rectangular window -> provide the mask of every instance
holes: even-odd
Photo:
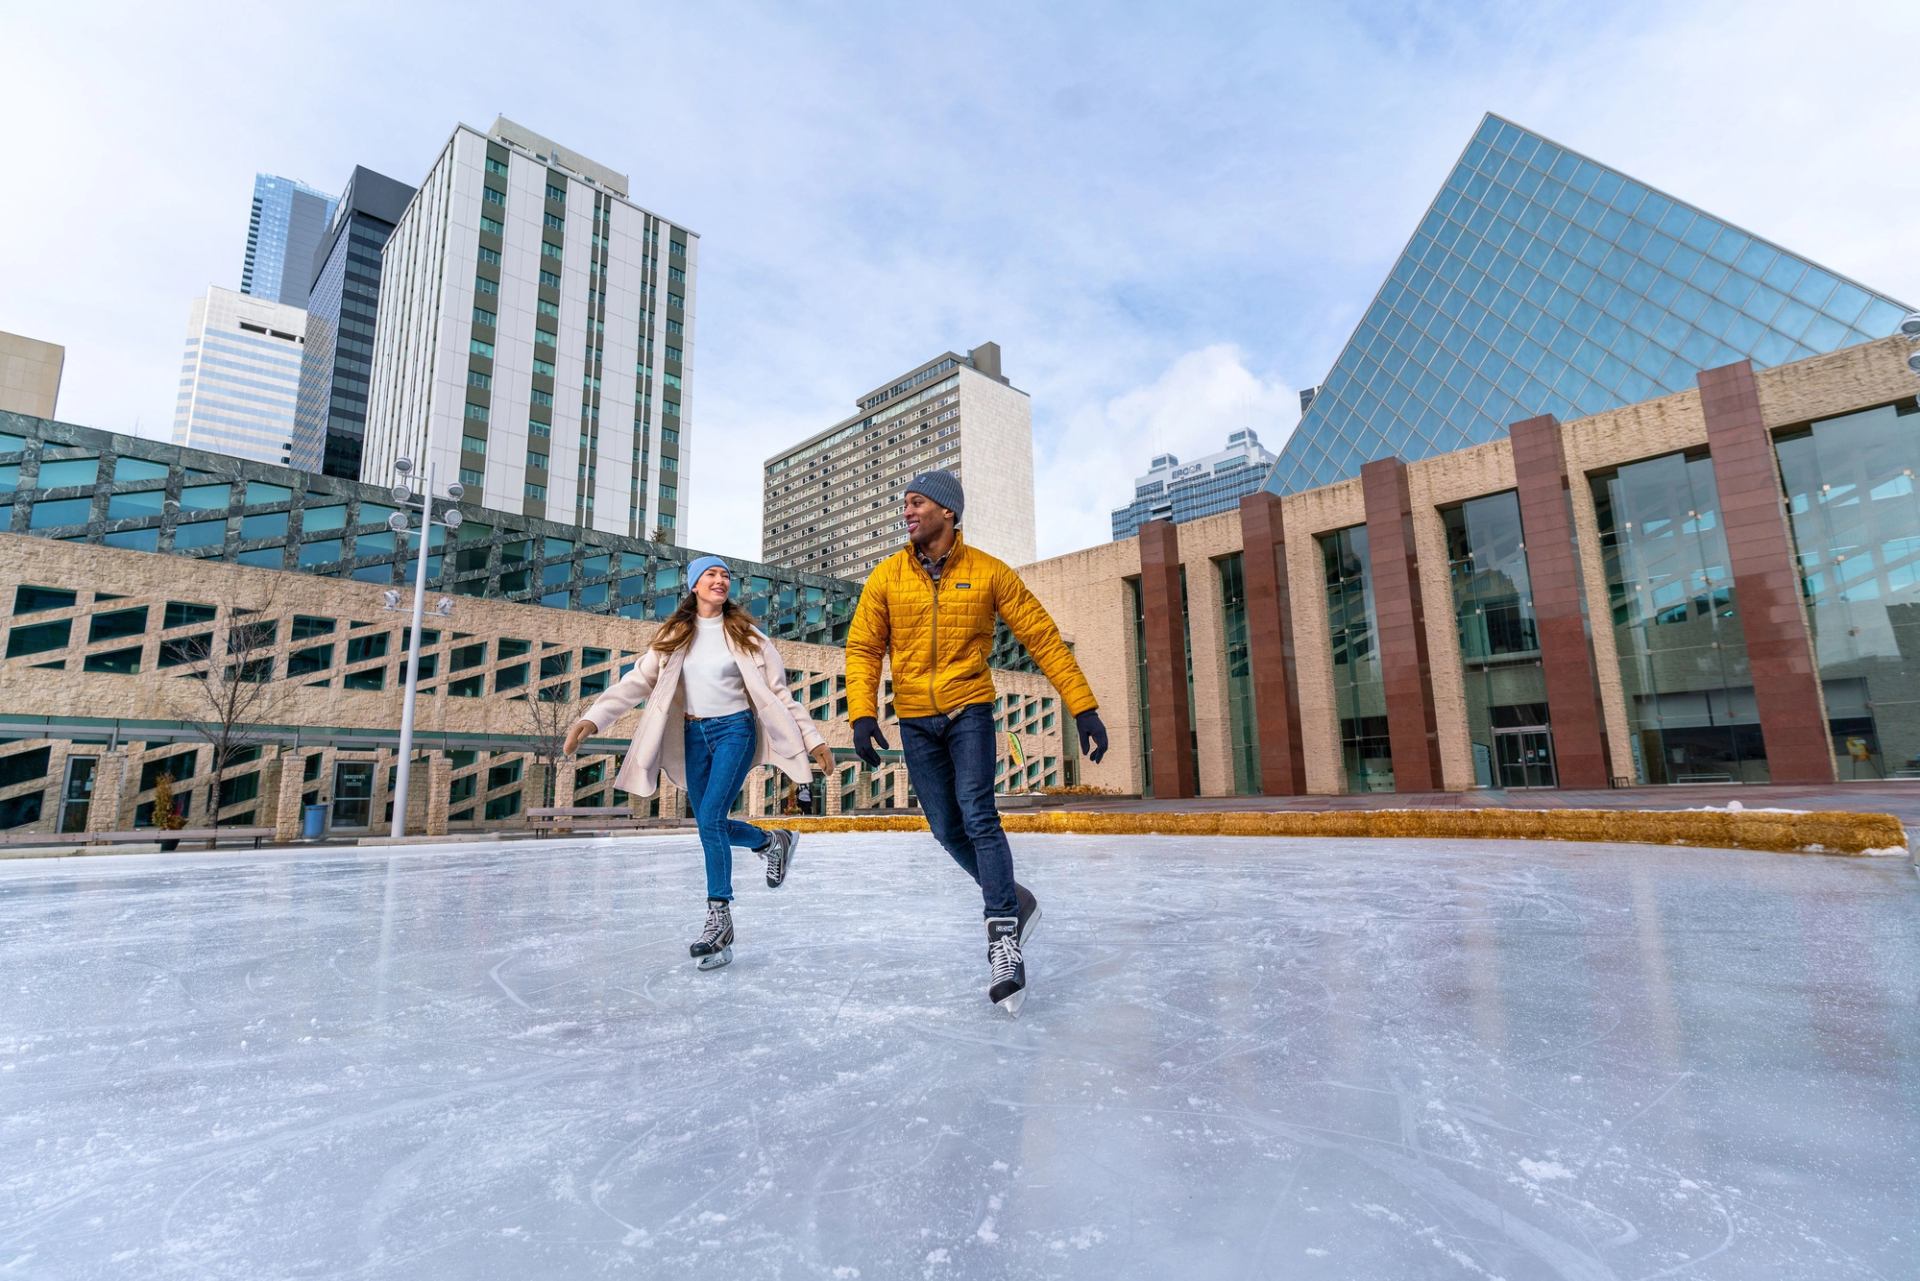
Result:
[[[543,241],[541,251],[543,258],[560,259],[564,256],[563,247],[548,241]]]
[[[465,416],[468,421],[484,423],[489,421],[489,410],[487,406],[469,402],[465,406]]]
[[[63,620],[53,622],[13,627],[9,633],[6,657],[11,658],[41,653],[67,648],[71,635],[71,620]]]
[[[535,336],[535,341],[537,345],[557,348],[557,333],[543,329],[536,329]]]
[[[472,311],[472,322],[477,325],[482,325],[494,328],[497,324],[497,313],[479,306],[475,306]]]
[[[478,248],[478,258],[480,262],[491,265],[499,265],[502,260],[499,252],[484,246]]]
[[[546,486],[529,482],[524,485],[524,494],[526,498],[543,501],[546,499],[547,493]]]
[[[685,283],[687,278],[685,272],[682,268],[670,265],[668,269],[668,277],[671,282],[678,283]]]
[[[71,607],[77,603],[77,594],[72,590],[23,585],[16,589],[13,613],[17,615]]]
[[[551,433],[550,424],[534,420],[529,420],[528,429],[530,437],[544,439],[549,438]]]
[[[506,193],[487,185],[483,190],[483,201],[488,204],[504,207],[506,203]]]
[[[671,307],[684,309],[684,296],[669,292],[667,296],[668,305]],[[670,332],[680,332],[670,327],[677,322],[669,321]]]
[[[494,345],[476,338],[471,340],[469,348],[470,354],[490,359],[494,357]]]
[[[682,322],[671,318],[666,321],[665,328],[668,335],[683,335],[685,331]],[[679,349],[669,347],[668,352],[668,358],[676,360],[682,358],[676,353]]]
[[[1631,733],[1629,743],[1638,782],[1767,781],[1769,774],[1711,461],[1706,455],[1677,453],[1638,462],[1590,478]]]
[[[485,162],[486,173],[504,175],[508,172],[509,165],[488,155]]]
[[[548,454],[530,451],[526,454],[527,466],[546,469],[548,465]]]
[[[559,308],[557,304],[544,299],[539,299],[536,304],[537,312],[541,315],[557,319],[559,315]]]
[[[491,376],[485,372],[469,370],[468,387],[485,390],[491,388]]]
[[[546,198],[556,202],[564,202],[566,198],[566,189],[549,182],[546,186]]]
[[[677,500],[677,490],[674,486],[661,485],[659,492],[659,496],[662,501],[673,501]]]
[[[163,618],[163,627],[169,629],[212,622],[217,615],[217,610],[214,606],[178,601],[168,601]]]
[[[681,348],[669,345],[665,347],[665,358],[672,361],[678,362],[682,361],[683,356],[683,352]]]
[[[1841,781],[1920,777],[1920,668],[1912,659],[1920,650],[1920,491],[1920,410],[1886,406],[1821,421],[1776,441],[1816,664],[1822,681],[1833,754]]]
[[[486,451],[486,439],[469,435],[462,435],[462,449],[466,452],[479,455],[484,455]]]
[[[484,295],[497,295],[499,291],[499,282],[483,276],[475,276],[475,289],[477,294]]]
[[[555,230],[564,230],[565,222],[563,217],[549,212],[543,215],[543,221],[546,227]]]
[[[290,638],[296,641],[333,633],[336,628],[336,619],[316,616],[296,615],[292,621]]]
[[[482,471],[468,468],[460,468],[459,473],[459,479],[464,486],[477,489],[484,485],[484,475]]]
[[[669,426],[664,426],[661,433],[663,443],[668,444],[677,444],[680,438],[679,432],[677,428]]]
[[[539,283],[543,286],[555,289],[561,288],[561,279],[557,274],[542,268],[539,272]]]
[[[553,362],[536,357],[532,361],[533,372],[537,375],[552,377],[556,376],[556,369]]]
[[[551,407],[554,403],[553,397],[551,393],[536,388],[530,391],[530,404],[547,407]]]
[[[89,632],[89,643],[122,639],[143,634],[147,626],[148,610],[145,606],[97,614],[92,617]]]
[[[333,664],[333,644],[326,644],[292,652],[288,657],[286,673],[289,678],[311,675],[327,670]]]
[[[1333,693],[1339,724],[1346,787],[1349,792],[1393,791],[1393,773],[1387,725],[1384,685],[1377,644],[1378,625],[1368,567],[1368,539],[1366,526],[1356,526],[1319,537],[1333,661]]]
[[[495,219],[484,215],[479,219],[481,231],[496,236],[504,236],[504,224]]]

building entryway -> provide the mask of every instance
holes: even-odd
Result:
[[[352,762],[342,761],[335,764],[331,825],[337,828],[366,828],[369,824],[373,789],[374,765],[370,762]]]
[[[1508,789],[1535,788],[1552,788],[1557,786],[1550,731],[1545,725],[1495,729],[1493,733],[1498,786]]]

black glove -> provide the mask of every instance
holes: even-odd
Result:
[[[1076,716],[1075,720],[1080,740],[1080,749],[1092,763],[1098,764],[1107,752],[1109,744],[1108,733],[1096,710],[1091,709]]]
[[[862,717],[853,722],[854,749],[858,757],[871,769],[878,769],[881,765],[881,757],[874,746],[877,742],[879,748],[890,748],[890,744],[881,734],[876,717]]]

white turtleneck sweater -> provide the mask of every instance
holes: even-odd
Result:
[[[751,709],[736,656],[727,642],[722,617],[711,618],[697,618],[694,640],[689,644],[682,666],[682,678],[686,710],[693,716],[704,718],[724,716]]]

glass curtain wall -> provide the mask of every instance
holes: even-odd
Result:
[[[1485,788],[1551,787],[1556,783],[1545,685],[1517,496],[1511,490],[1470,501],[1442,512],[1447,539],[1450,577],[1463,667],[1463,680],[1476,784]]]
[[[1392,791],[1394,784],[1383,682],[1377,646],[1377,621],[1368,570],[1367,528],[1356,526],[1318,537],[1323,561],[1332,657],[1333,685],[1347,792]]]
[[[1258,795],[1261,789],[1259,748],[1250,655],[1242,554],[1233,554],[1216,561],[1221,582],[1230,734],[1230,751],[1236,795]]]
[[[1643,783],[1766,782],[1768,769],[1710,458],[1700,452],[1656,456],[1589,479],[1601,536],[1616,649],[1619,656],[1636,780]]]
[[[1885,407],[1822,421],[1778,439],[1776,443],[1839,779],[1920,778],[1920,498],[1913,479],[1920,468],[1920,411],[1910,405]]]

